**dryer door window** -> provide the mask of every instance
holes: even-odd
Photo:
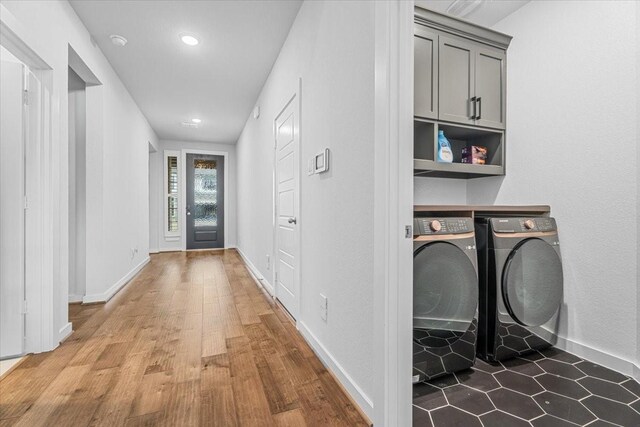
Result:
[[[542,325],[552,318],[560,306],[562,298],[563,282],[562,264],[559,255],[551,245],[541,239],[533,238],[520,242],[512,251],[507,260],[503,271],[502,282],[503,297],[509,314],[519,323],[526,326],[537,326]]]
[[[414,329],[421,330],[423,337],[420,342],[430,347],[438,347],[450,345],[461,337],[469,328],[475,317],[478,301],[478,286],[476,270],[468,256],[455,245],[444,242],[434,242],[421,247],[414,254],[414,274],[413,321]]]

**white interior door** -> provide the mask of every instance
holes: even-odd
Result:
[[[24,288],[24,187],[23,117],[24,66],[17,62],[0,61],[0,212],[0,359],[22,354],[24,350],[24,318],[23,314]]]
[[[295,319],[299,311],[299,101],[297,93],[287,103],[275,119],[276,185],[276,271],[275,289],[276,297]]]

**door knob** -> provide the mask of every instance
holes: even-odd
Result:
[[[297,224],[297,219],[294,217],[292,217],[288,219],[288,223],[291,224]]]

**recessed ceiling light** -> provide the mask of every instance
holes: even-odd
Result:
[[[202,120],[198,118],[194,118],[190,120],[194,123],[197,124],[198,124],[202,122]]]
[[[198,124],[189,122],[181,122],[181,126],[187,128],[198,128],[199,126]]]
[[[199,44],[199,41],[195,36],[187,34],[182,34],[180,37],[183,43],[184,43],[189,46],[195,46]]]
[[[128,43],[128,40],[124,37],[119,35],[113,34],[115,35],[111,35],[110,38],[113,44],[117,46],[123,47],[124,46]]]

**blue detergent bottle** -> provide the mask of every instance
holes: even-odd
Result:
[[[445,136],[443,131],[439,129],[438,136],[438,143],[437,160],[438,162],[449,163],[453,163],[453,155],[450,143]]]

